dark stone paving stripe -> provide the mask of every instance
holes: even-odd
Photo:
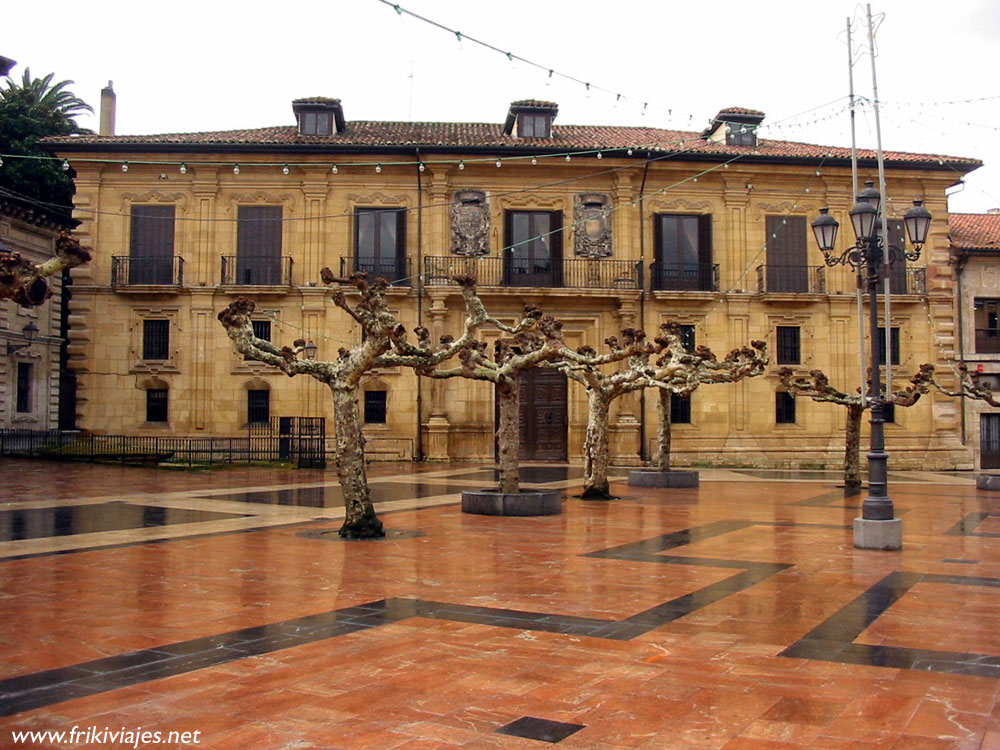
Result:
[[[780,656],[813,660],[915,670],[942,672],[1000,679],[1000,657],[994,655],[942,651],[879,645],[857,644],[852,642],[883,613],[919,582],[967,586],[1000,587],[1000,579],[980,577],[906,572],[895,572],[888,575],[812,630],[805,636],[781,652]]]
[[[48,705],[218,665],[235,660],[286,649],[418,617],[627,641],[750,587],[792,566],[785,564],[663,555],[663,551],[753,526],[776,525],[730,519],[581,555],[587,557],[740,569],[737,574],[619,621],[413,599],[393,598],[118,655],[61,668],[0,680],[0,717]],[[852,644],[854,638],[916,583],[923,581],[957,585],[1000,586],[1000,579],[900,572],[890,574],[780,654],[789,657],[1000,677],[1000,658],[987,655],[941,652]]]

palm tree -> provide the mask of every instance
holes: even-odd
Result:
[[[94,111],[87,103],[67,89],[74,82],[67,80],[53,83],[54,73],[38,78],[31,78],[30,69],[25,68],[20,83],[8,77],[5,86],[0,87],[0,155],[6,157],[0,171],[0,185],[18,194],[47,203],[55,210],[61,209],[68,214],[71,210],[73,190],[71,175],[63,171],[58,163],[40,142],[44,137],[91,132],[75,123],[75,116]]]

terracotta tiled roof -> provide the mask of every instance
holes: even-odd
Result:
[[[551,109],[558,109],[558,104],[554,102],[532,99],[525,99],[511,102],[511,107],[525,107]]]
[[[254,145],[262,148],[301,147],[314,151],[319,147],[328,147],[330,151],[376,151],[381,148],[420,147],[429,152],[439,148],[455,151],[463,149],[494,151],[536,149],[540,151],[586,151],[600,149],[633,149],[665,153],[684,152],[696,157],[751,155],[767,158],[817,160],[825,158],[849,159],[850,148],[761,139],[757,147],[708,142],[697,132],[659,129],[646,127],[553,125],[552,138],[522,138],[504,134],[500,123],[457,123],[348,121],[344,133],[319,136],[301,136],[292,125],[254,129],[154,135],[87,136],[46,138],[44,143],[55,150],[88,151],[122,151],[133,146],[149,151],[161,146],[173,151],[187,145],[197,150],[236,148],[243,152]],[[982,164],[974,158],[886,151],[884,156],[889,162],[934,165],[966,172]],[[859,159],[875,159],[874,150],[859,150]]]
[[[960,214],[952,213],[949,217],[949,232],[952,246],[959,249],[968,250],[1000,250],[1000,213],[974,214]]]
[[[752,109],[740,107],[727,107],[720,110],[719,115],[727,114],[746,115],[765,117],[765,113],[764,112]]]

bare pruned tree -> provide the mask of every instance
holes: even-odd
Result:
[[[387,281],[379,278],[368,284],[366,273],[357,273],[346,279],[336,277],[325,267],[320,274],[324,283],[354,287],[361,294],[353,306],[342,289],[337,291],[332,300],[358,323],[363,332],[362,341],[350,348],[340,347],[336,361],[304,360],[305,340],[297,340],[290,346],[280,346],[254,336],[251,321],[254,303],[247,298],[239,297],[218,315],[237,351],[249,358],[275,366],[290,376],[307,375],[328,385],[333,395],[336,464],[345,504],[345,518],[339,535],[351,538],[384,537],[384,530],[371,502],[365,467],[364,441],[358,403],[360,378],[372,368],[405,366],[420,371],[434,367],[467,348],[474,340],[474,332],[479,325],[492,320],[478,298],[473,278],[466,276],[454,278],[461,287],[467,310],[464,332],[460,338],[446,337],[436,346],[432,346],[426,328],[416,328],[417,344],[410,343],[404,328],[389,309],[386,298]]]
[[[761,375],[768,363],[765,341],[752,340],[750,345],[734,349],[720,362],[709,347],[697,346],[694,352],[686,351],[679,326],[669,323],[662,326],[661,336],[666,342],[665,351],[656,364],[655,371],[644,385],[658,389],[658,414],[657,447],[652,467],[664,473],[671,470],[672,428],[671,395],[688,396],[702,385],[736,382],[744,378]]]
[[[978,374],[970,372],[965,364],[958,364],[956,368],[959,381],[959,390],[955,391],[944,387],[933,375],[933,366],[927,365],[931,370],[933,386],[940,392],[950,397],[964,397],[983,401],[994,407],[1000,407],[1000,394],[995,393],[987,386],[979,381]]]
[[[545,366],[561,370],[570,378],[585,386],[588,396],[588,418],[585,442],[585,470],[583,499],[611,499],[608,476],[609,464],[609,417],[611,402],[623,395],[647,387],[647,380],[656,373],[649,363],[650,356],[661,352],[668,342],[665,338],[659,337],[649,343],[643,331],[632,328],[622,329],[621,338],[611,336],[604,341],[611,351],[599,354],[589,346],[580,347],[575,352],[564,349],[559,357]],[[611,373],[603,373],[599,367],[625,360],[626,365]]]
[[[10,299],[25,307],[36,307],[45,302],[52,294],[47,281],[48,277],[90,261],[91,251],[81,246],[78,240],[67,233],[60,233],[56,239],[55,246],[56,256],[40,264],[34,264],[22,257],[19,252],[0,251],[0,299]]]
[[[537,307],[525,306],[521,319],[514,325],[507,325],[492,317],[488,320],[508,336],[495,341],[493,356],[488,355],[488,345],[482,341],[471,342],[458,353],[461,366],[445,369],[424,366],[419,372],[432,378],[448,378],[459,377],[490,382],[496,386],[499,415],[497,435],[499,474],[499,491],[503,493],[516,493],[520,491],[518,472],[519,456],[519,416],[521,375],[524,371],[556,358],[566,349],[561,332],[562,323],[549,316],[544,316]]]
[[[842,392],[830,385],[828,378],[821,370],[813,369],[807,376],[797,375],[789,368],[784,367],[777,371],[780,384],[793,396],[807,396],[818,402],[834,403],[845,407],[847,411],[845,432],[844,482],[847,489],[856,490],[861,487],[860,447],[862,418],[864,411],[871,408],[870,399],[864,398],[859,391],[852,393]],[[914,405],[933,385],[934,365],[922,364],[915,375],[910,379],[910,384],[901,390],[895,390],[887,401],[899,406],[908,407]],[[883,384],[882,392],[886,392]]]

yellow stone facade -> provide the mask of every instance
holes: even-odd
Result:
[[[78,372],[78,426],[96,432],[137,434],[238,435],[247,427],[247,390],[269,390],[271,415],[330,417],[330,396],[325,387],[306,377],[292,378],[236,355],[216,316],[238,293],[252,298],[279,345],[301,338],[317,343],[319,359],[336,358],[338,347],[358,341],[359,330],[319,281],[322,266],[339,272],[342,258],[353,257],[355,207],[404,207],[409,280],[391,289],[389,298],[408,330],[423,323],[434,335],[460,332],[463,314],[457,286],[422,283],[427,256],[451,256],[452,203],[458,190],[484,191],[489,209],[489,257],[497,257],[504,246],[505,211],[559,211],[564,218],[563,258],[574,259],[574,203],[583,192],[609,195],[612,248],[611,260],[642,264],[644,288],[545,288],[480,286],[485,304],[496,316],[512,320],[527,302],[564,321],[567,343],[595,347],[627,325],[653,331],[666,320],[694,326],[696,339],[720,355],[757,337],[766,341],[773,360],[765,376],[732,385],[705,386],[692,395],[691,423],[674,426],[675,463],[794,467],[838,466],[843,456],[843,409],[797,398],[794,424],[775,424],[776,327],[800,327],[803,371],[821,368],[840,389],[853,390],[859,379],[859,332],[854,273],[843,267],[824,269],[825,288],[815,293],[759,293],[757,268],[767,263],[766,217],[805,217],[810,266],[823,265],[808,225],[825,205],[841,224],[840,247],[850,243],[851,170],[844,160],[803,159],[650,159],[620,151],[559,158],[505,160],[499,168],[483,148],[437,153],[430,147],[349,153],[235,149],[129,148],[126,140],[93,138],[87,143],[55,149],[76,169],[76,213],[82,243],[95,249],[94,262],[73,270],[69,364]],[[365,427],[371,459],[487,459],[493,455],[494,403],[489,384],[457,380],[433,382],[404,369],[370,373],[363,388],[387,391],[387,423]],[[897,383],[928,361],[942,367],[954,353],[954,282],[948,259],[946,188],[955,181],[955,170],[888,162],[889,216],[900,216],[916,197],[935,215],[928,243],[914,268],[926,269],[926,293],[892,295],[891,325],[900,329],[901,363],[892,369]],[[900,408],[885,432],[893,468],[971,468],[972,454],[962,443],[958,403],[930,394],[909,410]],[[710,215],[712,260],[719,268],[719,291],[653,291],[648,270],[654,258],[656,214]],[[281,206],[282,255],[292,258],[291,286],[221,285],[221,257],[235,255],[239,206]],[[174,205],[174,255],[183,259],[183,280],[167,286],[112,285],[112,257],[129,256],[132,206]],[[655,448],[656,396],[620,398],[612,411],[614,461],[636,465]],[[584,390],[569,383],[567,453],[570,461],[581,459],[587,409]],[[143,320],[169,319],[169,357],[154,362],[142,359]],[[168,389],[168,421],[147,423],[145,389]],[[475,262],[452,255],[452,270],[475,270]],[[862,178],[876,172],[870,162],[862,165]]]

